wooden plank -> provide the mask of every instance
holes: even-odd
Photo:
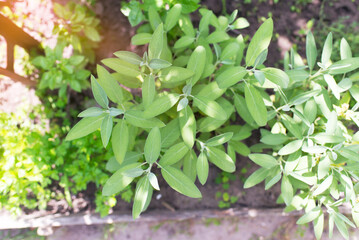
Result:
[[[36,85],[37,84],[36,82],[29,79],[21,76],[13,72],[8,70],[9,69],[0,68],[0,75],[4,75],[10,78],[14,81],[16,82],[20,82],[25,85],[31,87]]]
[[[40,43],[24,31],[9,19],[4,16],[4,15],[0,14],[0,35],[1,35],[6,39],[7,43],[10,43],[15,44],[21,47],[22,47],[28,51],[32,48],[39,48],[40,44]]]

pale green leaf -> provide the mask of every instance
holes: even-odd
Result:
[[[145,142],[144,151],[145,158],[148,163],[151,164],[155,162],[158,158],[160,154],[161,148],[161,136],[160,131],[158,127],[154,127],[149,133],[147,138]]]
[[[184,143],[190,148],[192,148],[194,144],[196,132],[196,120],[190,107],[188,106],[179,112],[179,122],[180,130]]]
[[[194,96],[194,105],[200,109],[200,110],[208,116],[219,120],[223,120],[227,119],[227,115],[223,108],[216,102],[212,100],[207,99],[206,97],[200,96],[196,95],[198,96]]]
[[[144,112],[144,117],[147,118],[151,118],[161,114],[165,112],[175,105],[178,101],[180,96],[176,93],[170,93],[157,98],[150,104]]]
[[[128,149],[129,141],[129,132],[127,124],[125,120],[120,119],[118,123],[116,125],[113,130],[112,137],[112,148],[117,161],[121,164],[124,160]]]
[[[178,192],[189,197],[196,198],[201,198],[202,196],[201,192],[200,192],[196,186],[184,173],[177,169],[173,167],[167,166],[161,168],[161,172],[163,177],[165,180],[170,186],[172,188]]]
[[[249,154],[248,157],[254,162],[258,165],[264,168],[268,168],[269,169],[273,167],[278,165],[279,164],[277,160],[273,157],[269,155],[265,154]]]
[[[234,162],[230,157],[230,156],[223,151],[215,147],[207,147],[208,156],[209,160],[219,168],[224,171],[229,172],[234,172],[236,167]]]
[[[197,169],[198,178],[201,184],[203,185],[206,183],[208,176],[209,170],[209,166],[207,158],[205,154],[206,153],[201,152],[198,158],[196,167]]]
[[[255,121],[259,126],[265,126],[267,122],[267,110],[264,103],[263,99],[260,93],[251,85],[246,84],[245,87],[245,98],[246,104],[251,115]]]
[[[242,80],[247,74],[247,70],[245,68],[238,66],[234,67],[231,67],[222,72],[215,78],[217,83],[218,83],[218,86],[223,89],[230,87]]]
[[[169,148],[161,158],[160,162],[158,163],[162,166],[172,165],[176,163],[180,160],[186,155],[189,150],[188,146],[183,142],[179,142],[181,143],[178,143]]]
[[[84,118],[77,123],[69,132],[66,137],[65,141],[70,141],[76,139],[86,136],[91,133],[95,131],[101,127],[101,124],[105,116],[106,115],[99,115],[101,116],[93,117],[88,117]]]
[[[160,128],[165,126],[165,124],[163,122],[156,118],[145,118],[143,112],[136,110],[129,110],[125,112],[125,118],[128,123],[134,126],[144,128],[149,128],[158,127]]]
[[[108,106],[109,102],[106,94],[102,87],[100,85],[94,77],[95,76],[91,76],[91,85],[93,94],[95,99],[98,104],[104,108],[108,108]]]

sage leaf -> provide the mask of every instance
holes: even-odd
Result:
[[[129,132],[127,124],[125,120],[121,119],[117,121],[119,121],[114,128],[112,134],[112,138],[111,143],[112,141],[112,147],[115,157],[119,164],[122,164],[125,158],[129,143]]]
[[[204,47],[202,46],[198,46],[193,52],[191,55],[186,68],[194,72],[194,74],[190,80],[191,85],[194,86],[201,77],[203,73],[205,65],[206,65],[206,51]]]
[[[228,133],[224,133],[211,138],[206,141],[205,144],[207,146],[215,146],[222,145],[227,142],[232,138],[233,134],[233,132],[226,132]]]
[[[93,94],[96,101],[100,106],[106,109],[108,108],[109,101],[108,100],[107,96],[105,92],[98,82],[97,81],[92,75],[91,77],[91,85]]]
[[[329,175],[318,187],[313,193],[313,196],[316,196],[322,193],[328,189],[331,185],[333,181],[333,175]]]
[[[209,166],[207,158],[204,152],[201,152],[197,160],[197,164],[196,165],[198,178],[201,184],[204,185],[206,182],[208,178],[209,168]]]
[[[118,51],[113,54],[120,59],[139,66],[142,63],[143,59],[135,53],[127,51]]]
[[[178,118],[176,118],[171,121],[164,127],[160,129],[161,135],[161,144],[164,149],[165,149],[173,145],[173,143],[177,141],[179,138],[181,134],[179,125],[179,121]]]
[[[342,38],[340,42],[340,54],[342,61],[343,59],[352,58],[352,54],[351,49],[348,43],[345,38]]]
[[[278,165],[279,164],[277,160],[273,157],[269,155],[265,154],[249,154],[248,157],[254,162],[258,165],[264,168],[270,169],[271,168]]]
[[[144,117],[147,118],[151,118],[161,114],[165,112],[175,105],[178,102],[180,95],[175,93],[171,93],[169,94],[164,95],[160,97],[159,97],[152,102],[144,112]]]
[[[265,68],[260,70],[264,73],[265,78],[282,88],[287,88],[289,83],[289,78],[287,74],[283,71],[279,69],[275,68]]]
[[[229,172],[234,172],[236,167],[234,162],[230,157],[230,156],[223,151],[215,147],[207,147],[208,157],[211,162],[224,171]]]
[[[194,144],[196,131],[196,120],[190,107],[188,106],[179,112],[179,123],[181,135],[184,142],[189,148],[192,148]]]
[[[79,117],[95,117],[99,116],[104,113],[104,110],[100,108],[96,107],[91,107],[81,112],[78,116]]]
[[[144,151],[145,158],[146,160],[149,164],[153,164],[158,158],[160,154],[161,148],[161,136],[160,131],[158,127],[154,127],[149,133],[147,138],[145,142]]]
[[[170,62],[160,59],[151,59],[149,63],[149,67],[154,70],[161,69],[163,69],[171,66],[172,64]]]
[[[262,97],[260,93],[251,85],[246,84],[245,87],[245,99],[247,107],[251,115],[255,121],[259,126],[265,126],[267,122],[267,111]]]
[[[212,100],[210,100],[202,96],[197,96],[199,95],[195,96],[194,97],[194,105],[197,107],[204,113],[208,116],[219,120],[223,120],[227,119],[227,115],[226,113],[220,105],[216,102]]]
[[[180,4],[175,4],[168,12],[165,20],[164,27],[164,28],[166,31],[170,31],[177,23],[180,17],[180,16],[182,9],[182,5]]]
[[[193,198],[201,198],[202,196],[201,192],[200,192],[196,186],[184,173],[177,169],[173,167],[169,166],[166,166],[161,168],[161,172],[163,177],[165,180],[170,186],[172,188],[178,192],[186,196]]]
[[[264,168],[259,168],[259,169],[252,173],[246,180],[243,188],[246,189],[254,186],[260,183],[261,182],[267,177],[268,173],[268,169]]]
[[[111,136],[113,126],[113,122],[112,118],[109,114],[104,117],[104,118],[101,125],[101,137],[103,145],[106,148]]]
[[[124,172],[130,169],[136,168],[140,166],[142,164],[138,163],[132,163],[121,167],[107,180],[102,190],[102,195],[105,196],[110,196],[118,193],[121,191],[131,183],[134,179],[134,178],[123,175]]]
[[[137,219],[142,211],[144,210],[146,203],[147,197],[148,197],[151,186],[150,187],[149,179],[145,176],[143,176],[137,183],[135,193],[133,206],[132,211],[133,219]]]
[[[327,65],[330,60],[331,55],[332,51],[332,47],[333,41],[332,33],[330,32],[327,36],[327,37],[325,41],[323,49],[321,58],[321,62],[322,64]]]
[[[310,70],[311,72],[316,62],[317,56],[317,50],[314,37],[311,31],[309,31],[306,38],[306,54],[307,58],[308,66]]]
[[[148,56],[150,60],[155,59],[161,59],[161,56],[160,58],[163,48],[163,25],[161,22],[157,27],[153,34],[151,39],[149,43],[148,50]]]
[[[262,52],[266,49],[267,49],[270,43],[272,37],[273,29],[273,22],[271,18],[269,18],[261,25],[254,35],[248,47],[245,61],[247,66],[253,66],[254,63],[256,59],[260,54]]]
[[[101,116],[93,117],[87,117],[82,119],[70,130],[65,139],[66,141],[70,141],[76,139],[86,136],[91,133],[95,131],[101,127],[101,124],[105,116],[106,115],[99,115]]]
[[[136,110],[129,110],[125,112],[125,118],[127,122],[128,123],[134,126],[144,128],[149,128],[158,127],[160,128],[165,126],[165,124],[163,122],[156,118],[150,118],[144,117],[144,113],[140,111]]]
[[[195,40],[195,38],[194,37],[185,35],[186,36],[183,36],[176,41],[174,45],[174,49],[184,48],[187,47],[192,44]]]
[[[123,91],[119,84],[117,82],[115,78],[103,67],[99,65],[97,65],[98,82],[99,84],[104,90],[109,99],[114,102],[118,104],[122,103],[124,99],[123,95]]]
[[[156,176],[154,173],[150,172],[147,176],[149,181],[153,188],[159,191],[160,190],[157,177]]]
[[[287,155],[291,154],[295,152],[301,148],[303,143],[302,140],[295,140],[290,142],[279,150],[278,154],[281,155]]]
[[[149,106],[153,101],[155,97],[156,93],[155,80],[153,76],[151,74],[146,77],[145,78],[142,84],[142,95],[143,103],[145,108],[148,108]]]
[[[217,83],[220,88],[225,89],[230,87],[234,85],[240,81],[247,75],[247,71],[245,68],[238,66],[234,67],[229,68],[222,72],[215,78]]]
[[[161,158],[160,162],[158,163],[162,166],[172,165],[176,163],[180,160],[186,155],[189,150],[188,146],[183,142],[179,142],[181,143],[178,143],[169,148]]]

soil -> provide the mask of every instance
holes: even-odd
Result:
[[[299,52],[303,53],[304,38],[299,31],[306,28],[306,22],[312,19],[323,22],[332,22],[345,15],[352,21],[358,20],[359,14],[357,10],[359,3],[350,0],[334,1],[325,1],[313,0],[311,4],[300,6],[301,13],[292,12],[290,8],[297,2],[296,0],[280,1],[275,5],[272,0],[265,1],[253,0],[249,4],[245,4],[241,1],[226,1],[226,8],[229,13],[235,9],[239,9],[239,16],[247,18],[250,24],[249,28],[237,32],[251,36],[259,26],[258,20],[271,14],[273,18],[276,36],[268,53],[269,58],[266,65],[271,66],[277,64],[287,50],[294,44],[299,46]],[[102,40],[96,54],[98,62],[104,58],[111,57],[113,52],[120,50],[127,50],[141,53],[144,49],[130,46],[130,38],[135,32],[121,12],[121,0],[98,0],[94,8],[100,19],[102,28],[101,32]],[[171,211],[207,209],[217,209],[219,200],[215,197],[217,192],[223,192],[222,185],[215,183],[215,178],[220,172],[217,168],[211,167],[208,181],[206,185],[201,187],[197,181],[196,183],[203,195],[202,200],[188,198],[174,191],[160,178],[161,191],[155,192],[149,210],[167,209]],[[231,207],[245,207],[270,208],[278,206],[276,202],[280,192],[280,186],[276,185],[271,189],[265,192],[263,183],[249,189],[243,189],[243,179],[257,169],[247,158],[239,156],[236,162],[237,167],[236,180],[230,182],[230,186],[228,190],[229,195],[238,197],[238,201]],[[73,197],[74,207],[69,209],[65,201],[51,201],[47,212],[41,214],[54,213],[64,213],[94,210],[94,186],[89,184],[88,189],[82,193]],[[10,101],[14,96],[23,96],[17,89],[14,84],[0,80],[0,110],[13,111],[18,102]],[[206,0],[202,3],[217,14],[222,12],[221,0]],[[48,11],[40,17],[48,19],[38,24],[47,24],[48,28],[52,26],[53,13]],[[132,208],[129,204],[119,200],[114,210],[128,211]],[[249,170],[245,173],[238,173],[243,168]],[[38,36],[38,34],[30,31],[31,35]],[[42,0],[42,4],[47,2],[51,0]],[[2,89],[7,89],[6,95]],[[49,33],[48,29],[43,32]],[[62,0],[57,2],[67,2]],[[320,15],[321,10],[324,14]]]

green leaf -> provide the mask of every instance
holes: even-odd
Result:
[[[257,81],[258,81],[260,85],[263,85],[265,81],[265,76],[263,72],[259,70],[255,70],[254,72],[254,76]]]
[[[216,102],[212,100],[208,100],[210,99],[198,95],[193,97],[194,99],[194,105],[197,107],[204,113],[208,116],[219,120],[225,120],[227,119],[227,115],[223,108]]]
[[[123,175],[124,172],[130,169],[136,168],[140,166],[142,164],[138,163],[132,163],[127,165],[120,167],[120,169],[115,172],[106,182],[102,190],[102,195],[105,196],[111,196],[120,192],[121,191],[131,183],[134,179],[134,178]]]
[[[120,104],[122,103],[124,98],[123,95],[122,89],[113,76],[103,67],[99,65],[97,65],[98,81],[99,85],[103,88],[109,99],[114,102]]]
[[[254,63],[254,64],[253,68],[257,68],[257,66],[259,66],[263,64],[267,58],[268,53],[268,49],[266,49],[260,53],[256,59]]]
[[[316,196],[322,193],[328,189],[331,185],[333,181],[333,175],[329,175],[318,187],[313,193],[313,196]]]
[[[202,196],[201,192],[200,192],[196,186],[184,173],[177,169],[173,167],[167,166],[161,168],[161,172],[163,177],[165,180],[170,186],[172,188],[178,192],[189,197],[194,198],[201,198]]]
[[[347,58],[334,63],[330,66],[328,67],[329,71],[329,74],[333,74],[334,75],[338,74],[342,74],[350,72],[359,68],[359,57],[356,57],[352,58]]]
[[[281,179],[282,175],[283,174],[279,173],[277,174],[267,182],[266,182],[265,186],[265,190],[268,190],[269,189]]]
[[[197,177],[197,172],[196,167],[197,161],[197,157],[193,149],[192,149],[184,156],[183,161],[183,173],[194,183]]]
[[[318,218],[322,213],[321,207],[319,206],[316,207],[312,209],[312,210],[308,212],[298,219],[296,223],[299,224],[304,224],[312,221]]]
[[[241,29],[245,28],[249,26],[249,22],[247,21],[248,20],[242,17],[241,17],[237,19],[236,19],[234,23],[232,24],[233,28],[234,29]]]
[[[336,99],[340,100],[340,89],[337,84],[333,76],[332,76],[328,74],[324,74],[324,79],[328,85],[328,86],[332,92]]]
[[[148,50],[148,55],[150,60],[153,59],[160,59],[161,54],[163,49],[163,25],[162,23],[158,25],[158,26],[154,32],[151,39],[149,43]]]
[[[135,35],[131,38],[131,44],[134,45],[142,45],[146,44],[150,42],[152,38],[152,34],[148,33],[139,33]]]
[[[269,134],[264,136],[263,136],[260,141],[268,145],[280,145],[288,141],[289,138],[286,135],[282,134]]]
[[[177,112],[178,112],[185,108],[188,104],[188,99],[186,98],[184,98],[180,100],[177,107]]]
[[[180,160],[186,155],[189,150],[188,146],[183,142],[179,142],[181,143],[178,143],[169,148],[162,157],[159,163],[162,166],[172,165],[176,163]]]
[[[201,86],[201,89],[197,95],[198,96],[202,96],[210,100],[215,100],[221,96],[225,93],[226,89],[222,89],[218,86],[217,82],[214,81],[210,83],[205,85],[206,86]]]
[[[149,181],[153,188],[159,191],[160,190],[157,177],[156,176],[156,175],[151,172],[149,172],[147,176]]]
[[[95,117],[99,116],[104,113],[104,110],[100,108],[96,107],[91,107],[81,112],[78,116],[79,117]]]
[[[180,135],[181,135],[178,118],[175,118],[164,127],[160,129],[161,135],[161,140],[162,140],[161,144],[164,149],[165,149],[173,145],[174,142],[179,139]]]
[[[118,51],[114,53],[115,56],[122,60],[127,61],[127,62],[132,64],[139,65],[142,63],[143,59],[135,53],[127,51]]]
[[[314,138],[315,141],[320,144],[333,143],[340,143],[345,142],[345,138],[341,136],[329,135],[331,134],[323,133],[319,133],[315,135]]]
[[[324,215],[323,213],[319,213],[321,214],[314,220],[313,221],[314,232],[315,234],[316,239],[321,239],[324,228]]]
[[[247,75],[247,71],[245,68],[238,66],[234,67],[231,67],[220,73],[216,78],[216,82],[217,82],[219,87],[223,89],[228,88],[232,86],[240,81]]]
[[[225,41],[229,39],[230,38],[228,34],[224,31],[220,31],[219,30],[215,31],[209,35],[206,39],[209,44],[217,43]]]
[[[345,223],[342,219],[338,217],[338,214],[334,212],[333,218],[336,226],[343,237],[348,240],[349,239],[349,235],[347,227]]]
[[[148,13],[149,21],[153,31],[157,30],[156,29],[162,22],[161,18],[156,8],[157,7],[151,6],[150,6],[148,10]]]
[[[327,65],[327,63],[329,63],[332,51],[332,47],[333,41],[332,33],[330,32],[327,36],[323,49],[321,58],[321,62],[322,64]]]
[[[292,119],[294,118],[292,118],[286,114],[282,114],[281,117],[284,124],[287,130],[297,138],[300,139],[302,138],[302,130],[300,126]]]
[[[133,207],[132,212],[133,218],[135,219],[139,217],[140,213],[144,210],[149,192],[151,187],[147,176],[143,176],[137,183],[136,188],[134,199]]]
[[[153,75],[148,75],[144,80],[142,86],[142,95],[143,103],[145,108],[148,108],[149,106],[153,101],[155,97],[156,92],[155,81]]]
[[[188,79],[194,75],[194,73],[192,70],[184,68],[173,66],[171,66],[160,71],[158,76],[160,81],[167,84],[176,84],[180,85],[181,83],[187,79]]]
[[[278,154],[281,155],[288,155],[293,153],[300,149],[302,147],[303,141],[301,140],[295,140],[290,142],[279,150]]]
[[[201,152],[198,158],[197,163],[196,165],[198,178],[201,184],[204,185],[206,182],[208,178],[209,168],[209,166],[207,158],[204,152]]]
[[[187,68],[193,71],[194,73],[190,81],[192,85],[193,87],[201,77],[203,73],[205,65],[206,65],[206,51],[204,47],[202,46],[198,46],[193,52],[191,55],[187,65]]]
[[[282,179],[281,188],[281,196],[282,196],[284,201],[287,206],[289,206],[292,200],[294,192],[293,194],[293,190],[294,191],[291,183],[286,175],[283,175]]]
[[[138,168],[133,168],[128,170],[124,172],[123,173],[124,176],[132,177],[135,178],[140,176],[143,175],[144,171],[145,172],[141,167],[141,166],[136,167]]]
[[[254,120],[247,107],[244,97],[240,95],[234,93],[234,104],[237,112],[242,119],[246,122],[252,126],[257,127],[257,125]]]
[[[299,94],[292,98],[288,104],[298,105],[303,103],[307,101],[311,98],[317,96],[321,91],[318,89],[314,89],[316,90],[307,91]]]
[[[106,94],[102,87],[100,85],[92,75],[91,78],[91,85],[93,94],[95,99],[98,104],[104,108],[108,108],[108,106],[109,102]]]
[[[348,43],[345,38],[342,38],[340,44],[340,54],[342,61],[343,59],[352,58],[352,54],[351,49]]]
[[[88,117],[84,118],[77,123],[69,132],[66,137],[65,141],[70,141],[76,139],[86,136],[91,133],[95,131],[101,127],[102,120],[104,119],[105,115],[99,115],[101,116],[93,117]]]
[[[194,144],[196,132],[196,120],[190,107],[188,106],[179,112],[179,124],[182,137],[183,140],[186,145],[190,148],[192,148]]]
[[[117,124],[116,125],[113,130],[112,137],[112,148],[117,161],[121,164],[122,164],[125,158],[129,143],[129,132],[128,127],[125,120],[119,119]]]
[[[289,78],[287,74],[283,71],[279,69],[273,68],[263,68],[265,69],[261,69],[261,70],[266,78],[267,79],[282,88],[287,88],[289,83]]]
[[[317,50],[314,37],[311,31],[309,31],[306,38],[306,54],[307,58],[308,66],[311,72],[316,63],[317,55]]]
[[[273,22],[271,18],[269,18],[261,25],[254,35],[248,47],[248,48],[245,61],[247,66],[253,66],[254,63],[256,59],[260,53],[267,49],[270,43],[273,31]]]
[[[188,36],[186,35],[182,37],[177,40],[174,45],[174,49],[184,48],[187,47],[192,44],[195,40],[196,39],[192,36]]]
[[[229,172],[234,172],[236,168],[235,165],[234,161],[232,160],[230,156],[223,151],[215,147],[207,147],[208,156],[209,160],[219,168],[224,171]]]
[[[144,151],[145,158],[146,160],[149,164],[153,164],[158,158],[160,154],[161,148],[161,136],[160,131],[158,127],[154,127],[149,133],[147,138],[145,142]]]
[[[245,100],[249,111],[251,115],[255,121],[259,126],[265,126],[267,122],[267,110],[264,103],[263,99],[260,93],[251,85],[246,84],[245,87]]]
[[[224,133],[211,138],[206,141],[205,144],[207,146],[211,146],[209,147],[215,146],[222,145],[230,140],[233,136],[233,132],[226,132],[228,133]]]
[[[341,148],[343,149],[338,150],[337,153],[338,153],[345,158],[350,159],[348,160],[352,160],[356,162],[359,162],[359,157],[358,153],[349,149]]]
[[[264,180],[267,177],[268,173],[268,169],[264,168],[260,168],[251,174],[246,180],[244,184],[244,189],[252,187],[258,184]]]
[[[109,114],[107,115],[106,115],[102,122],[101,127],[101,137],[103,145],[106,149],[106,147],[110,139],[113,126],[113,122],[112,118]]]
[[[101,62],[105,65],[117,72],[123,75],[130,77],[139,77],[141,74],[137,65],[129,63],[125,61],[118,58],[106,58],[108,59],[103,59]]]
[[[144,117],[147,118],[151,118],[161,114],[167,111],[177,103],[179,99],[180,95],[176,93],[170,93],[157,98],[150,104],[144,112]]]
[[[177,23],[180,17],[180,16],[182,9],[182,5],[180,4],[175,4],[168,12],[165,20],[164,27],[164,28],[166,31],[170,31]]]
[[[165,124],[163,122],[156,118],[145,118],[143,112],[136,110],[129,110],[125,112],[125,118],[128,123],[134,126],[144,128],[149,128],[158,127],[160,128],[165,126]]]
[[[265,154],[249,154],[248,157],[254,162],[258,165],[264,168],[270,169],[271,168],[278,165],[279,164],[277,160],[273,157],[269,155]]]
[[[170,62],[160,59],[151,59],[149,63],[149,67],[152,69],[156,70],[159,69],[163,69],[171,66],[172,64]]]

